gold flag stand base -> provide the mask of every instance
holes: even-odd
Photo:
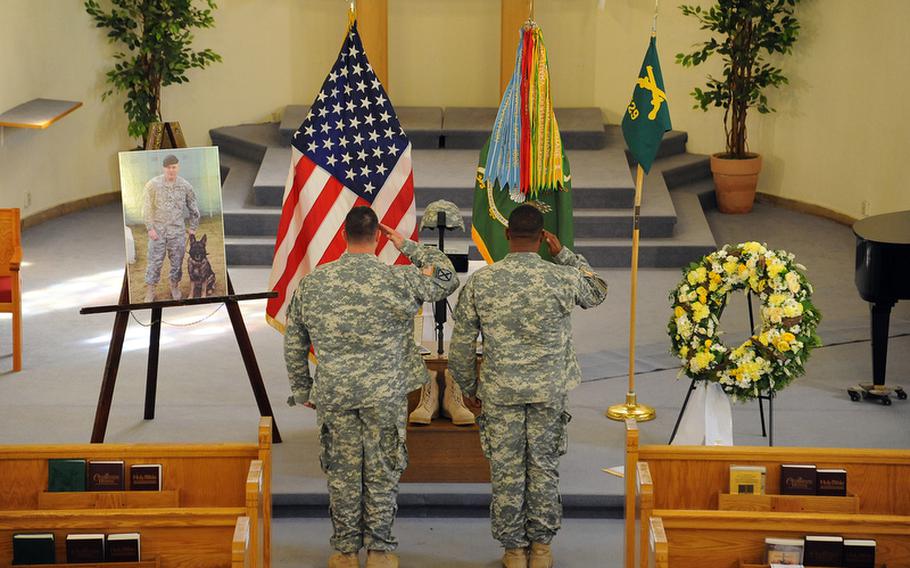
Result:
[[[649,406],[637,403],[636,393],[630,391],[626,396],[626,402],[622,404],[613,405],[609,407],[605,414],[609,419],[617,421],[623,421],[630,418],[640,422],[644,422],[652,420],[656,418],[656,412],[654,408]]]

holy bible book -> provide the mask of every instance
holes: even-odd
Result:
[[[12,565],[24,565],[53,564],[56,562],[55,553],[55,539],[53,534],[49,533],[34,533],[32,534],[13,534],[12,541],[13,554],[12,561]]]
[[[124,477],[124,462],[122,461],[90,461],[88,464],[88,470],[87,489],[90,491],[121,491],[125,490]]]
[[[843,566],[846,568],[875,568],[876,540],[845,539],[843,543]]]
[[[824,496],[847,496],[847,471],[844,469],[817,469],[817,495]]]
[[[159,464],[138,464],[130,466],[130,489],[134,491],[161,491],[161,478],[162,466]]]
[[[815,465],[792,464],[782,464],[780,472],[780,494],[785,495],[816,495],[816,476],[817,474]]]
[[[66,539],[66,547],[67,563],[100,563],[105,561],[105,536],[102,534],[69,534]]]
[[[107,536],[105,553],[107,562],[140,562],[140,535],[137,533],[124,533],[122,534],[111,534]]]
[[[842,566],[843,558],[843,547],[844,541],[842,537],[838,536],[806,536],[803,560],[804,566],[834,567],[838,567]]]

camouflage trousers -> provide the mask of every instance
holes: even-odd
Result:
[[[541,403],[510,405],[483,404],[483,412],[479,418],[483,451],[490,461],[492,488],[491,519],[493,537],[506,548],[523,548],[534,542],[549,544],[561,526],[562,506],[558,488],[559,474],[558,470],[559,458],[567,452],[567,440],[566,425],[572,417],[565,411],[566,399]]]
[[[166,255],[170,262],[170,281],[179,282],[182,277],[183,261],[186,249],[186,230],[181,226],[168,226],[163,228],[155,227],[159,239],[155,240],[149,238],[148,247],[147,269],[145,279],[146,284],[153,285],[158,283]]]
[[[392,535],[392,527],[396,516],[399,478],[407,465],[406,430],[407,400],[375,407],[343,410],[317,411],[321,449],[320,461],[323,471],[327,474],[331,517],[334,531],[330,541],[335,550],[345,553],[358,552],[363,546],[369,550],[390,551],[397,549],[397,542]]]

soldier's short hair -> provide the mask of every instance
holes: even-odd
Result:
[[[544,225],[544,220],[543,215],[538,208],[527,204],[523,204],[513,210],[508,219],[510,235],[513,237],[535,239],[539,237]]]
[[[346,215],[345,222],[345,234],[348,242],[359,242],[370,241],[374,238],[376,230],[378,229],[378,219],[374,211],[369,206],[356,206]]]
[[[171,154],[166,156],[163,160],[163,166],[166,167],[180,163],[178,159],[175,155]]]

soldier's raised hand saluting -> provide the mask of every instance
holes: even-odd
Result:
[[[401,250],[402,245],[405,241],[405,237],[398,232],[394,229],[381,223],[380,222],[379,227],[380,231],[392,242],[396,249]]]

